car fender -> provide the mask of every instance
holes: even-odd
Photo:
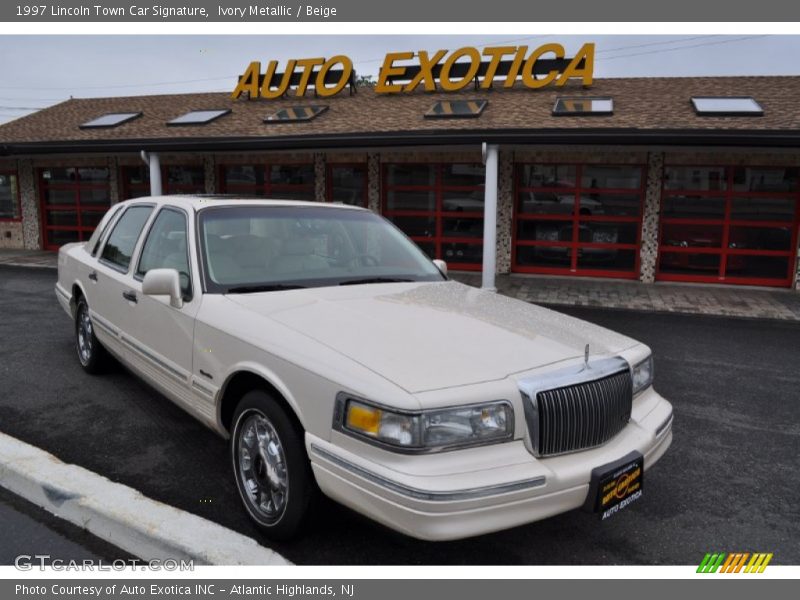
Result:
[[[294,396],[287,385],[277,373],[261,364],[253,361],[244,361],[233,364],[225,375],[222,385],[217,393],[216,410],[216,420],[220,431],[225,431],[223,424],[222,413],[223,399],[231,381],[235,376],[243,372],[248,372],[263,379],[280,393],[297,417],[304,429],[307,428],[302,412]]]

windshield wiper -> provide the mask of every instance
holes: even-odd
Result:
[[[340,286],[351,285],[381,283],[411,282],[415,280],[404,278],[373,277],[371,278],[366,278],[346,280],[339,283]]]
[[[306,286],[294,284],[264,284],[260,285],[256,285],[240,286],[229,288],[226,293],[242,294],[253,293],[288,290],[301,289],[305,289]]]

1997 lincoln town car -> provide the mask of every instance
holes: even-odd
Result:
[[[650,349],[632,339],[559,313],[448,280],[444,263],[431,260],[388,221],[364,209],[314,203],[203,197],[151,197],[122,202],[108,211],[89,241],[61,247],[56,298],[74,320],[77,356],[85,372],[98,373],[108,352],[196,418],[229,440],[234,478],[246,511],[270,537],[286,538],[296,534],[312,510],[312,500],[319,492],[407,535],[430,540],[456,539],[508,528],[581,507],[610,517],[642,495],[643,474],[664,454],[672,439],[672,406],[652,388],[653,364]]]

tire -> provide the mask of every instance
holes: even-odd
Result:
[[[287,540],[296,536],[307,523],[318,492],[304,445],[302,428],[292,420],[282,406],[263,390],[253,390],[244,395],[238,405],[234,414],[230,449],[234,476],[241,500],[251,518],[270,539]]]
[[[75,345],[80,365],[87,373],[95,375],[103,372],[107,363],[107,354],[105,349],[96,337],[89,313],[89,308],[85,298],[81,297],[77,303],[75,322]]]

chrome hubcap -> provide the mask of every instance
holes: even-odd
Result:
[[[83,308],[78,316],[77,337],[77,347],[80,361],[84,365],[88,363],[91,358],[92,348],[92,324],[87,309]]]
[[[268,522],[275,522],[280,519],[285,509],[288,496],[288,471],[284,449],[273,425],[263,414],[255,412],[245,417],[237,445],[240,484],[251,507]]]

